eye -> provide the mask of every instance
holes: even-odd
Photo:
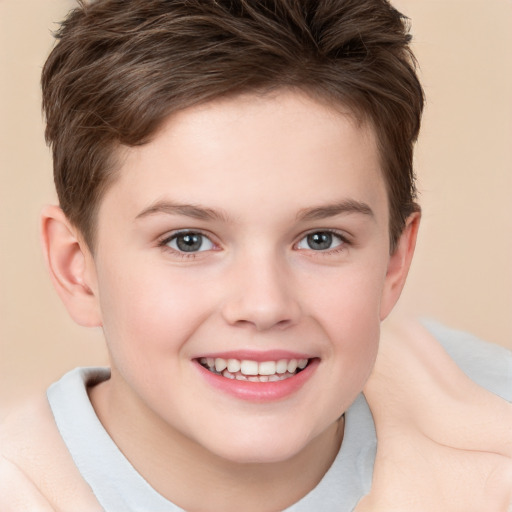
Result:
[[[209,238],[202,234],[197,232],[186,231],[176,233],[164,240],[162,244],[176,251],[184,253],[191,253],[211,250],[215,247],[213,243]]]
[[[344,244],[345,240],[339,235],[330,231],[318,231],[316,232],[310,233],[300,240],[297,245],[297,249],[307,249],[317,251],[325,251],[336,248]]]

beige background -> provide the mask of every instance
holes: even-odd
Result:
[[[421,140],[417,150],[417,169],[424,215],[417,255],[407,287],[401,300],[401,307],[416,315],[434,317],[452,326],[473,332],[483,338],[512,348],[512,0],[396,0],[395,5],[412,18],[415,47],[428,100]],[[76,327],[67,316],[49,282],[40,253],[38,235],[38,214],[44,203],[55,202],[49,153],[44,144],[40,108],[39,77],[42,64],[52,44],[51,30],[73,3],[69,0],[0,0],[0,404],[0,417],[23,398],[45,387],[75,365],[105,364],[106,358],[100,332]]]

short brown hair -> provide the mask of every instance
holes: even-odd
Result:
[[[410,214],[416,210],[413,165],[413,146],[418,134],[423,106],[423,92],[415,71],[415,60],[411,52],[407,20],[385,0],[94,0],[89,3],[79,0],[79,6],[68,15],[56,35],[58,41],[45,64],[42,77],[43,105],[47,120],[46,139],[53,149],[54,177],[61,207],[71,222],[78,227],[91,249],[94,244],[95,217],[102,195],[114,178],[116,169],[115,150],[121,145],[135,146],[148,142],[168,115],[190,106],[224,96],[283,88],[296,88],[336,105],[345,105],[357,116],[371,123],[377,136],[390,207],[390,240],[393,249]]]

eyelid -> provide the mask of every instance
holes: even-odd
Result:
[[[194,228],[184,228],[171,231],[158,238],[157,245],[163,249],[167,250],[184,257],[193,257],[198,254],[203,252],[207,252],[211,250],[219,250],[219,244],[215,241],[215,237],[211,234],[200,229]],[[186,252],[169,246],[168,244],[174,240],[180,235],[185,235],[188,234],[195,234],[200,235],[206,239],[212,244],[213,248],[204,250]]]
[[[335,252],[342,250],[352,243],[349,238],[345,233],[335,229],[329,228],[318,228],[316,229],[311,229],[306,232],[301,234],[297,241],[294,245],[294,247],[301,251],[307,251],[318,254],[327,254]],[[329,249],[321,250],[316,250],[309,248],[298,248],[299,243],[309,236],[316,233],[328,233],[340,239],[341,243]]]
[[[183,257],[193,257],[203,252],[207,252],[211,250],[220,250],[220,245],[216,240],[214,235],[201,229],[195,228],[183,228],[174,230],[165,234],[158,238],[157,243],[158,246],[170,251]],[[294,248],[302,251],[306,251],[318,254],[327,254],[340,251],[352,244],[350,237],[346,233],[336,229],[328,228],[315,228],[302,233],[294,244]],[[213,248],[204,250],[187,252],[172,248],[168,244],[178,236],[185,234],[197,234],[202,236],[208,240],[213,246]],[[328,233],[338,238],[342,242],[333,248],[322,250],[317,250],[306,248],[297,248],[298,244],[307,237],[316,233]]]

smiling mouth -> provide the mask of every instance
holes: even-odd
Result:
[[[228,379],[253,382],[275,382],[288,379],[299,373],[309,365],[311,359],[282,359],[274,361],[268,361],[260,362],[252,360],[246,360],[215,358],[198,358],[199,364],[211,372]]]

